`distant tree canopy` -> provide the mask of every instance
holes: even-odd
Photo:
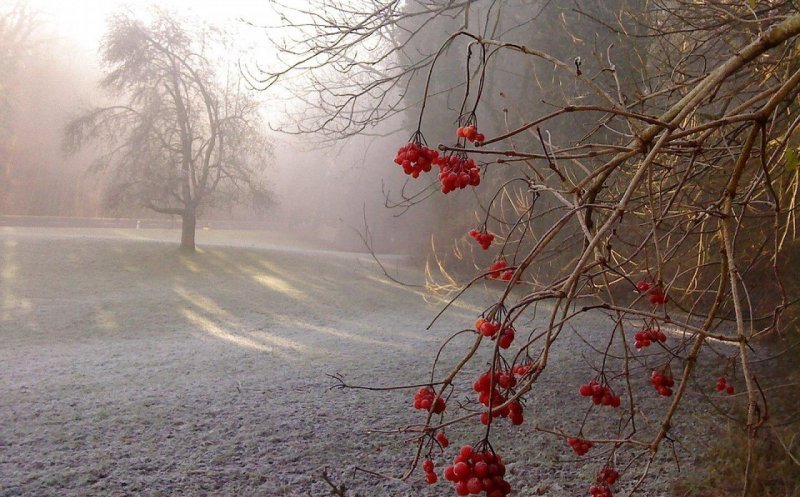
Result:
[[[268,205],[270,198],[261,175],[271,157],[271,146],[264,133],[257,102],[244,86],[235,67],[223,75],[213,59],[221,50],[224,41],[218,33],[204,26],[189,29],[186,23],[160,10],[149,25],[124,13],[113,17],[101,47],[102,59],[107,68],[101,84],[116,100],[116,104],[92,108],[71,121],[65,130],[65,147],[70,152],[77,151],[89,141],[98,144],[104,152],[93,165],[93,171],[109,171],[113,178],[106,196],[109,205],[135,205],[160,213],[182,216],[181,249],[194,251],[196,218],[205,209],[222,204],[242,203],[259,209]]]
[[[18,2],[0,12],[0,125],[4,125],[8,114],[10,80],[24,55],[28,52],[34,43],[32,38],[37,26],[35,15],[25,3]]]
[[[61,148],[64,124],[76,106],[76,95],[83,95],[91,91],[88,81],[90,72],[74,58],[75,48],[67,41],[53,42],[53,32],[43,16],[25,0],[0,3],[0,215],[90,215],[96,213],[95,180],[80,173],[79,156],[65,161]]]

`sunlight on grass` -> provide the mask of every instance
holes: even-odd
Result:
[[[289,281],[299,281],[303,288],[305,293],[313,293],[313,291],[329,291],[330,287],[330,283],[323,278],[320,278],[321,274],[310,271],[305,274],[300,273],[296,270],[291,269],[279,264],[275,264],[268,261],[260,260],[253,260],[253,269],[247,273],[256,275],[265,274],[264,269],[268,274],[273,274],[290,284]]]
[[[114,331],[119,329],[119,324],[114,313],[103,309],[99,309],[95,314],[94,319],[96,324],[98,328],[103,329],[109,331]]]
[[[307,352],[307,347],[294,341],[279,337],[276,337],[264,332],[258,333],[258,341],[254,339],[227,331],[214,322],[189,309],[182,309],[182,313],[186,319],[210,335],[242,347],[265,352],[277,354],[284,359],[292,359],[297,358],[297,354]],[[291,351],[291,354],[286,351]]]
[[[293,320],[291,325],[303,328],[315,332],[329,335],[351,341],[378,346],[381,348],[390,348],[400,350],[411,350],[411,347],[384,340],[379,340],[366,337],[343,331],[327,326],[316,325],[300,320]]]
[[[2,254],[2,268],[0,268],[0,291],[2,295],[2,315],[0,315],[0,320],[4,321],[8,321],[12,319],[11,309],[16,308],[21,308],[26,311],[29,311],[31,306],[29,300],[17,298],[12,290],[12,286],[17,279],[17,273],[19,268],[15,261],[16,257],[16,249],[18,242],[15,240],[6,240],[3,245],[4,249]]]
[[[189,290],[181,286],[176,286],[174,290],[177,295],[193,306],[221,320],[231,321],[235,319],[229,312],[221,308],[213,299]]]
[[[200,329],[211,335],[242,347],[260,351],[278,354],[285,359],[290,359],[298,353],[307,353],[307,347],[301,343],[274,335],[263,330],[245,331],[236,316],[222,308],[212,299],[208,297],[178,286],[173,291],[195,309],[187,308],[180,310],[184,317]],[[226,329],[214,321],[226,322]]]
[[[197,263],[191,257],[185,256],[180,257],[181,262],[188,270],[192,272],[197,273],[201,271],[201,269]]]
[[[683,329],[681,329],[677,324],[674,326],[662,326],[661,329],[664,333],[685,339],[689,334]],[[705,339],[707,343],[708,342],[712,343],[716,346],[721,346],[733,348],[738,348],[738,343],[721,340],[712,337],[708,337]],[[633,324],[638,321],[632,320]]]
[[[271,290],[273,290],[298,300],[307,300],[306,294],[302,291],[296,288],[283,279],[265,274],[254,274],[253,279],[260,284]]]

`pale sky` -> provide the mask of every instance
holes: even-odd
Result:
[[[123,8],[127,8],[138,14],[146,15],[153,2],[132,0],[29,0],[29,4],[41,14],[43,20],[47,22],[58,35],[75,42],[85,55],[95,55],[101,38],[105,31],[106,18]],[[215,25],[237,26],[239,18],[245,18],[257,24],[277,24],[276,18],[265,0],[160,0],[156,4],[161,7],[165,7],[178,13],[199,18]],[[252,39],[255,34],[251,29],[248,38]]]
[[[275,53],[262,30],[247,25],[240,20],[244,19],[257,25],[279,26],[282,22],[265,0],[161,0],[157,2],[142,0],[26,0],[42,22],[42,31],[49,38],[55,37],[56,42],[61,42],[73,64],[85,68],[88,74],[96,72],[99,79],[99,46],[106,29],[107,20],[111,15],[124,9],[132,11],[135,16],[146,20],[154,5],[174,12],[179,16],[197,19],[235,33],[232,40],[239,54],[232,54],[235,59],[239,58],[246,67],[255,67],[256,62],[260,67],[268,67],[276,62]],[[280,122],[285,114],[289,95],[282,87],[273,87],[269,93],[261,95],[273,104],[263,106],[262,110],[271,123]],[[59,49],[57,53],[65,53],[62,47],[54,46]]]

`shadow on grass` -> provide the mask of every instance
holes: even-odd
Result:
[[[408,327],[404,314],[431,316],[441,303],[432,305],[422,302],[422,293],[417,289],[375,279],[376,272],[367,256],[323,252],[227,247],[202,247],[194,254],[181,253],[173,244],[148,241],[74,238],[46,239],[7,238],[0,243],[0,318],[23,343],[30,339],[76,341],[107,337],[124,338],[153,335],[180,337],[182,333],[216,340],[246,349],[278,355],[283,359],[330,352],[349,343],[362,349],[409,351],[408,342],[421,336],[421,327]],[[376,326],[398,340],[389,341],[373,336]],[[480,311],[460,305],[461,310],[473,313]]]

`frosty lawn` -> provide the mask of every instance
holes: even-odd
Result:
[[[0,496],[157,495],[328,495],[319,473],[327,465],[332,476],[363,495],[436,495],[437,487],[427,487],[421,476],[406,482],[384,481],[353,470],[354,465],[400,475],[412,453],[401,436],[370,433],[374,429],[390,429],[421,421],[410,405],[414,390],[382,392],[330,389],[335,383],[326,374],[341,373],[351,383],[401,384],[426,382],[430,371],[420,369],[449,332],[469,326],[481,309],[465,304],[454,308],[430,332],[424,329],[442,303],[426,303],[418,291],[384,281],[367,256],[324,251],[307,244],[295,249],[262,233],[200,232],[198,239],[202,251],[192,257],[179,254],[171,232],[140,230],[78,230],[1,228],[0,243]],[[569,495],[571,488],[580,488],[567,464],[545,472],[554,460],[567,454],[564,448],[533,433],[537,419],[551,426],[554,414],[532,404],[521,433],[531,437],[531,446],[505,450],[514,455],[509,477],[555,495]],[[575,343],[539,390],[546,396],[575,389],[587,375]],[[468,338],[445,352],[445,361],[452,361]],[[499,436],[498,444],[521,435],[518,429]],[[402,277],[419,282],[420,276],[405,269]],[[450,440],[470,437],[454,429]]]

